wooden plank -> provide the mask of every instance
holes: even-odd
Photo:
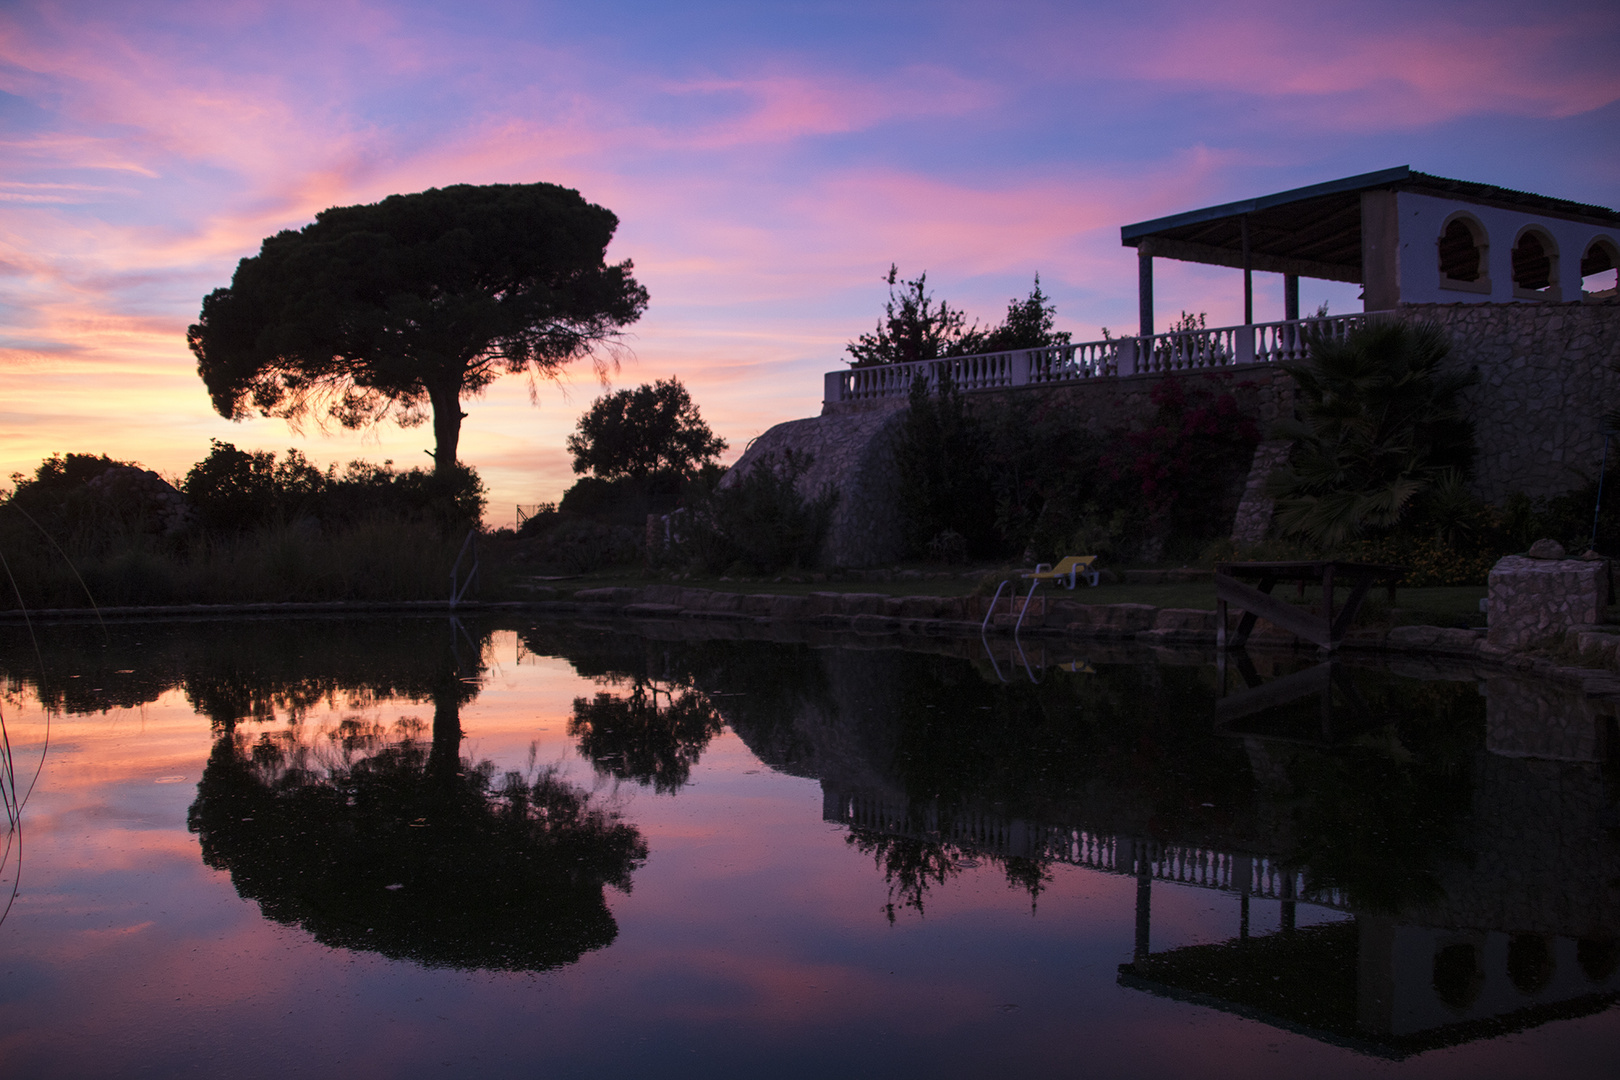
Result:
[[[1357,582],[1351,592],[1342,611],[1333,623],[1331,635],[1334,642],[1341,641],[1358,613],[1363,601],[1373,585],[1373,578],[1367,577]]]
[[[1324,647],[1332,647],[1330,628],[1325,619],[1279,599],[1224,574],[1217,574],[1215,579],[1218,599],[1225,599],[1230,604],[1236,604],[1252,615],[1264,618],[1280,628]],[[1240,627],[1240,638],[1246,636]]]

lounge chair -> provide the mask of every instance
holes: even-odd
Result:
[[[1065,557],[1054,566],[1039,563],[1034,572],[1020,575],[1033,583],[1049,582],[1061,585],[1071,590],[1076,588],[1079,580],[1085,580],[1089,586],[1098,586],[1100,579],[1100,571],[1092,569],[1097,557],[1093,555]]]

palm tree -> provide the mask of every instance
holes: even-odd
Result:
[[[1269,490],[1276,499],[1279,530],[1331,549],[1370,530],[1394,527],[1414,500],[1439,487],[1453,487],[1471,474],[1475,450],[1473,422],[1466,416],[1461,392],[1478,381],[1477,371],[1459,372],[1447,364],[1451,346],[1442,329],[1434,324],[1381,320],[1369,323],[1337,341],[1320,334],[1311,340],[1306,364],[1285,367],[1298,384],[1298,417],[1277,424],[1277,436],[1296,441],[1289,463],[1270,477]]]

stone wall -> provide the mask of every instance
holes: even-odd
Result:
[[[1451,334],[1454,359],[1479,371],[1482,382],[1468,393],[1480,448],[1474,488],[1486,500],[1497,504],[1516,491],[1540,498],[1564,492],[1597,476],[1603,454],[1602,413],[1620,407],[1620,374],[1612,369],[1620,363],[1620,302],[1597,303],[1431,304],[1405,305],[1399,310],[1404,318],[1436,321]]]
[[[737,478],[769,456],[779,460],[786,451],[810,456],[811,464],[799,480],[800,492],[809,498],[828,489],[838,494],[822,554],[824,566],[865,567],[898,559],[903,552],[904,534],[895,496],[893,458],[894,438],[905,412],[905,400],[883,403],[887,408],[869,408],[786,422],[770,428],[750,444],[728,475]]]

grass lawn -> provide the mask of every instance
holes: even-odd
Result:
[[[825,591],[875,593],[897,596],[914,595],[958,596],[993,590],[995,582],[1010,576],[1017,587],[1018,569],[985,567],[951,573],[951,577],[896,578],[892,580],[789,580],[796,575],[783,575],[781,579],[748,579],[688,578],[672,582],[667,574],[621,567],[554,581],[532,580],[515,571],[492,589],[504,597],[524,598],[524,582],[556,589],[559,596],[567,596],[578,590],[611,586],[639,587],[656,584],[675,584],[684,587],[757,594],[798,595]],[[1478,603],[1487,594],[1484,586],[1398,588],[1396,599],[1396,622],[1407,625],[1482,626],[1485,620]],[[1104,584],[1093,588],[1081,587],[1072,594],[1042,586],[1045,593],[1094,604],[1144,604],[1162,608],[1214,609],[1215,589],[1212,581],[1199,582],[1152,584]],[[1363,607],[1365,621],[1383,621],[1391,610],[1384,590],[1376,589]],[[1279,586],[1275,594],[1291,602],[1301,602],[1294,586]],[[1315,602],[1321,590],[1308,588],[1303,602]],[[915,569],[925,576],[942,573],[937,567]],[[989,581],[989,588],[980,590],[981,581]]]

